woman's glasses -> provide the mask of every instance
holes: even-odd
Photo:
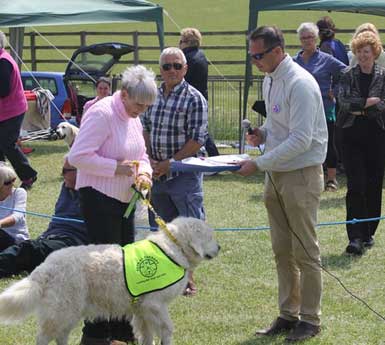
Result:
[[[183,67],[183,65],[179,63],[165,63],[167,64],[163,64],[162,67],[163,70],[168,71],[172,69],[170,68],[174,68],[176,70],[181,70]]]
[[[15,177],[14,179],[7,181],[6,180],[3,184],[6,186],[8,186],[14,183],[16,179]]]

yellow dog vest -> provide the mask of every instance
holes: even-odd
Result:
[[[123,253],[124,273],[126,285],[129,292],[134,298],[144,294],[163,289],[181,280],[185,274],[185,269],[176,263],[170,258],[155,244],[148,240],[142,240],[122,247]]]

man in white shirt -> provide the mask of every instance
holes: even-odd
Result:
[[[284,51],[284,41],[282,33],[276,26],[264,26],[256,29],[249,37],[249,52],[253,64],[262,72],[266,73],[263,85],[263,96],[266,103],[267,117],[263,127],[253,129],[253,133],[247,136],[248,142],[253,146],[265,143],[265,153],[254,160],[243,161],[238,173],[243,176],[248,176],[259,170],[266,172],[264,199],[270,221],[272,246],[275,257],[278,276],[279,317],[269,327],[255,334],[268,336],[289,332],[286,340],[292,342],[300,341],[316,335],[320,330],[320,309],[322,286],[320,250],[315,230],[320,197],[323,187],[323,177],[322,164],[325,159],[327,146],[327,129],[320,89],[315,80],[308,72],[294,62]]]

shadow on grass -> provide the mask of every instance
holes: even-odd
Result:
[[[205,181],[214,181],[219,182],[217,181],[226,182],[237,182],[242,181],[247,184],[255,184],[264,183],[264,175],[260,175],[260,174],[247,177],[243,177],[239,175],[231,173],[224,173],[222,174],[210,175],[205,175],[204,177]]]
[[[353,256],[349,255],[344,252],[340,254],[334,254],[323,256],[322,257],[322,263],[323,267],[333,269],[339,268],[342,269],[350,269],[352,265],[356,263],[362,257],[358,256]]]
[[[264,345],[281,344],[285,344],[284,340],[285,336],[272,336],[274,337],[268,336],[255,336],[252,338],[248,339],[248,340],[237,343],[237,345]]]
[[[339,208],[344,208],[345,206],[345,195],[336,196],[334,197],[329,197],[326,199],[321,199],[320,205],[320,209],[323,210]]]

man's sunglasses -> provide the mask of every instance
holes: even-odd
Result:
[[[16,179],[15,177],[14,179],[7,181],[6,180],[3,184],[6,186],[8,186],[14,183]]]
[[[168,71],[172,69],[170,68],[174,68],[176,70],[181,70],[183,67],[183,65],[179,63],[165,63],[167,64],[163,64],[162,67],[163,70]]]
[[[269,53],[274,49],[280,45],[276,45],[274,46],[273,46],[269,48],[265,51],[263,53],[249,54],[251,58],[256,59],[254,60],[259,60],[263,59],[264,56]]]

